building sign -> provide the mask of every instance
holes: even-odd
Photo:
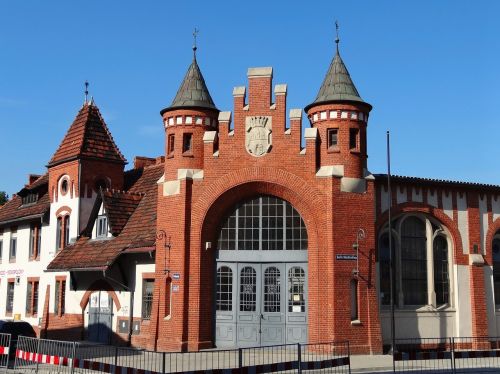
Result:
[[[179,286],[177,285],[173,285],[172,288],[172,292],[179,292]]]
[[[180,278],[180,273],[173,273],[172,275],[172,279],[177,280],[181,279]]]
[[[355,254],[337,254],[336,256],[336,260],[357,260],[357,255]]]
[[[5,271],[5,270],[0,271],[0,277],[11,276],[18,276],[23,274],[24,272],[24,270],[22,269],[13,269]]]

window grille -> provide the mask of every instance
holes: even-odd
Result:
[[[240,311],[247,312],[256,311],[256,271],[251,267],[245,267],[241,270],[240,277]]]
[[[300,267],[292,267],[288,272],[288,282],[289,286],[288,295],[288,312],[305,312],[305,297],[304,293],[305,287],[305,271]]]
[[[307,250],[308,240],[307,231],[303,220],[294,207],[288,202],[273,196],[261,196],[243,202],[237,205],[231,214],[224,220],[219,234],[218,245],[218,250]]]
[[[142,310],[142,318],[148,320],[151,318],[153,300],[154,288],[154,279],[144,279],[143,282],[143,287]]]
[[[275,267],[270,267],[265,270],[264,275],[264,312],[280,312],[281,308],[281,292],[280,271]]]
[[[233,292],[232,287],[233,277],[232,270],[226,266],[221,266],[217,271],[217,284],[216,307],[216,311],[232,311],[232,296]]]
[[[7,287],[6,306],[6,312],[7,314],[11,314],[13,310],[14,296],[14,282],[8,282]]]

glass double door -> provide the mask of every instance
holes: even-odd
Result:
[[[302,342],[307,342],[306,289],[306,264],[300,263],[218,263],[217,269],[216,302],[216,347],[228,347],[235,346],[242,347],[271,345]]]

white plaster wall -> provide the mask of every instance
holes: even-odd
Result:
[[[487,196],[485,195],[484,194],[483,198],[479,197],[479,207],[480,229],[480,237],[482,252],[482,254],[486,254],[488,249],[488,247],[486,244],[486,234],[488,230],[488,221],[487,200]]]
[[[434,338],[455,336],[455,326],[456,312],[452,311],[434,311],[395,310],[395,335],[397,339],[406,338]],[[390,313],[387,309],[381,312],[382,335],[383,343],[390,343]]]
[[[413,188],[412,195],[412,201],[417,202],[423,203],[423,196],[422,189]]]
[[[493,217],[493,221],[500,217],[500,196],[493,196],[492,199],[492,207]]]
[[[383,213],[388,210],[389,204],[388,196],[388,192],[386,188],[382,186],[381,189],[381,213]]]
[[[456,320],[456,327],[455,332],[457,337],[468,337],[472,336],[471,314],[472,314],[470,302],[470,279],[469,266],[463,265],[454,265],[454,271],[456,290],[455,294]]]
[[[134,304],[134,317],[141,317],[142,313],[142,303],[143,281],[142,283],[143,278],[142,273],[155,273],[155,264],[137,264],[135,273],[136,281],[135,293]]]
[[[493,270],[492,266],[483,266],[484,274],[485,287],[486,305],[487,310],[488,330],[488,336],[497,336],[497,324],[495,310],[494,291],[493,274]]]
[[[462,241],[463,253],[468,255],[469,251],[469,225],[467,207],[467,198],[465,193],[461,195],[457,192],[457,223],[460,234]]]
[[[427,200],[428,204],[437,208],[438,207],[438,203],[437,194],[436,190],[428,190],[427,195]]]
[[[406,187],[395,186],[396,197],[397,199],[397,204],[401,204],[407,202],[407,192]]]
[[[443,191],[442,194],[442,198],[443,210],[446,215],[452,219],[453,219],[453,209],[452,196],[452,192],[448,192],[448,194],[446,193],[447,191]]]

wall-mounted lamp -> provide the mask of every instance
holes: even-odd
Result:
[[[354,277],[358,277],[359,275],[359,241],[365,239],[366,235],[365,231],[361,228],[359,228],[356,234],[356,241],[352,246],[356,251],[356,267],[352,272]]]
[[[166,253],[168,250],[168,264],[170,261],[171,237],[169,235],[167,238],[167,234],[166,231],[161,229],[160,231],[159,229],[156,235],[156,241],[159,241],[164,240],[165,257],[164,270],[164,274],[168,274],[171,270],[167,268],[167,258]]]

